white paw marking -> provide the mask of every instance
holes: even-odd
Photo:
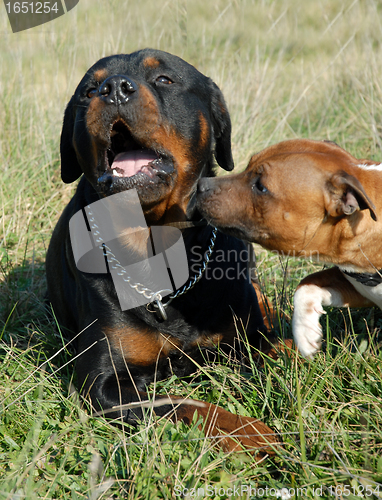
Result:
[[[322,330],[319,320],[322,314],[325,314],[321,304],[330,305],[331,299],[330,292],[315,285],[302,285],[296,292],[294,296],[294,313],[292,323],[293,332],[295,343],[303,357],[312,357],[321,348]]]

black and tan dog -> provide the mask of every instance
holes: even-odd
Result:
[[[62,180],[68,184],[83,175],[74,196],[64,211],[53,233],[46,260],[49,298],[60,323],[73,334],[80,333],[77,344],[80,355],[77,362],[78,384],[97,410],[115,409],[108,416],[132,422],[142,418],[142,409],[118,409],[120,405],[147,399],[146,386],[153,381],[175,373],[181,376],[196,370],[192,359],[201,362],[206,353],[216,348],[231,349],[237,341],[239,325],[244,325],[247,338],[252,346],[258,347],[264,330],[263,318],[255,292],[246,273],[247,263],[237,259],[247,247],[240,240],[221,234],[217,235],[208,269],[191,289],[172,300],[166,309],[167,320],[143,306],[125,311],[121,310],[110,274],[79,272],[74,261],[69,232],[69,221],[73,215],[98,200],[136,188],[148,227],[157,226],[200,220],[194,201],[198,180],[203,176],[213,176],[213,155],[224,170],[233,169],[230,141],[231,127],[229,115],[221,92],[213,82],[180,58],[161,51],[146,49],[127,55],[117,55],[103,58],[88,70],[66,108],[61,140]],[[209,435],[235,434],[238,441],[247,448],[262,447],[263,452],[272,452],[266,443],[276,443],[276,437],[266,425],[255,419],[236,416],[214,405],[191,402],[187,404],[159,406],[155,411],[159,416],[173,411],[173,418],[190,422],[195,411],[204,418]],[[212,227],[205,225],[183,229],[183,237],[188,255],[191,280],[202,264],[200,258],[213,244]],[[126,244],[127,251],[141,253],[148,243],[148,236],[130,235]],[[224,446],[232,451],[238,447],[235,440],[227,438]]]

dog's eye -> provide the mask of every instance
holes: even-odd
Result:
[[[173,81],[169,78],[165,76],[162,75],[156,78],[156,83],[159,83],[169,85],[173,83]]]
[[[90,98],[95,97],[93,96],[97,93],[97,89],[96,88],[92,88],[87,91],[87,97]]]
[[[253,189],[257,191],[258,192],[263,193],[263,194],[268,192],[268,190],[261,182],[261,178],[259,175],[253,185]]]

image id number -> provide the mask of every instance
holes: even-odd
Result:
[[[346,497],[350,495],[354,496],[363,497],[370,497],[374,495],[378,497],[380,493],[380,488],[379,484],[374,487],[367,485],[366,486],[360,485],[355,486],[341,485],[336,486],[328,486],[329,495],[338,497],[341,496]]]
[[[51,12],[55,12],[57,14],[59,10],[56,2],[33,2],[24,1],[20,2],[13,2],[13,4],[9,2],[5,4],[8,13],[19,14],[19,13],[26,14],[30,13],[31,14],[47,14]]]

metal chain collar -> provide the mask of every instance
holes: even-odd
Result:
[[[103,240],[101,235],[93,213],[88,207],[87,213],[88,217],[88,221],[95,241],[103,251],[108,263],[109,267],[117,272],[117,275],[121,277],[133,290],[139,294],[144,296],[149,302],[145,308],[152,313],[159,312],[162,319],[167,321],[167,315],[165,309],[174,299],[186,293],[194,287],[202,277],[206,269],[213,251],[217,234],[217,228],[213,226],[209,245],[204,255],[204,260],[197,274],[186,283],[182,288],[171,294],[166,303],[162,303],[163,299],[161,293],[171,291],[167,289],[154,292],[140,283],[131,283],[131,277],[127,275],[127,271],[121,264],[107,244]]]

